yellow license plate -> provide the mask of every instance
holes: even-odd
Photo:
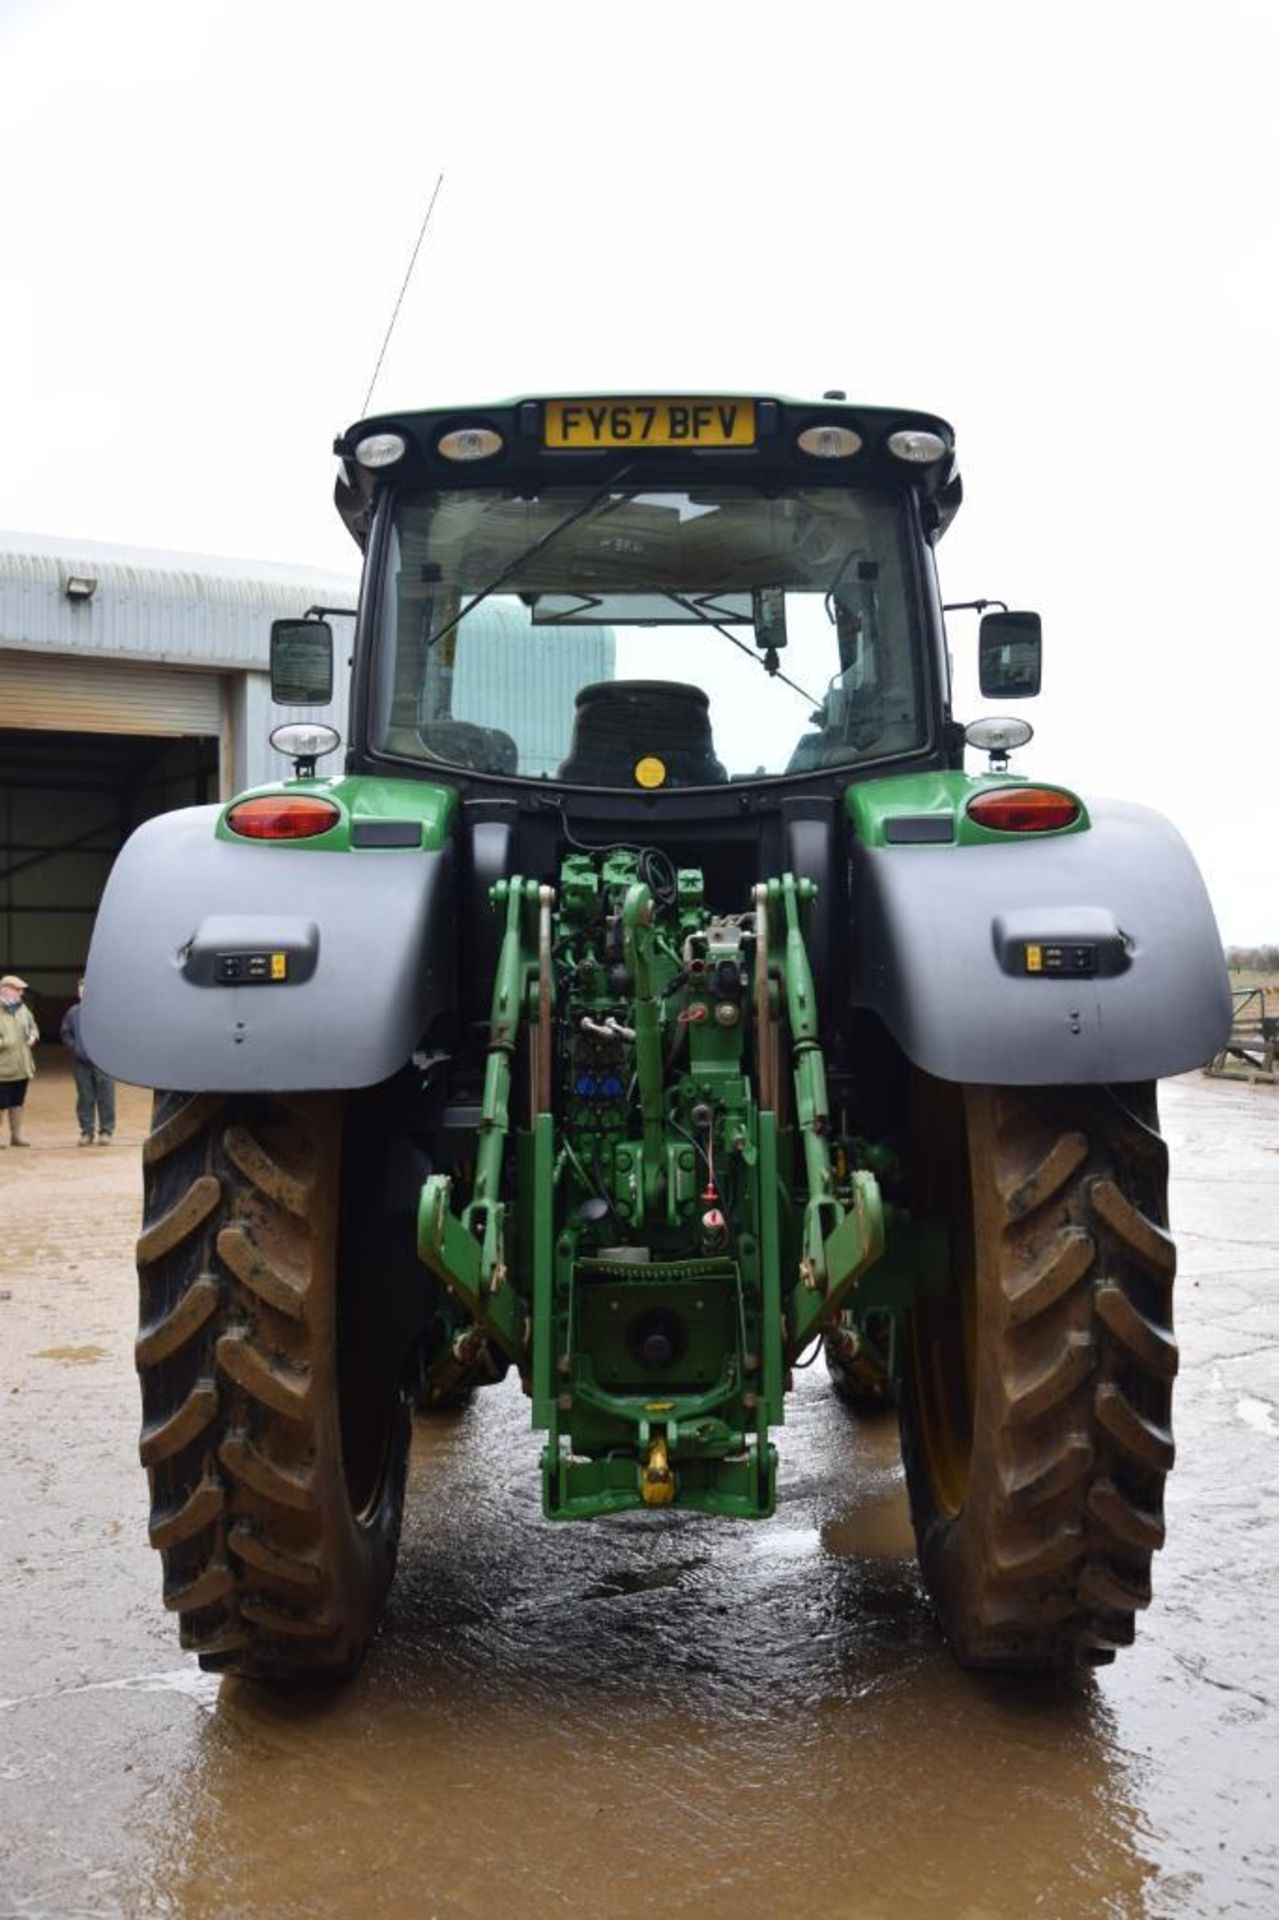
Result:
[[[656,398],[643,400],[613,400],[553,401],[546,403],[544,435],[546,447],[583,450],[609,448],[720,448],[753,446],[756,438],[755,403],[749,400]]]

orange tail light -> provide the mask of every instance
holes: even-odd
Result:
[[[985,791],[968,802],[968,817],[981,826],[994,831],[1024,833],[1058,830],[1072,825],[1080,818],[1080,803],[1067,793],[1035,787],[1011,787]]]
[[[226,825],[233,832],[244,837],[273,840],[307,839],[331,830],[341,819],[340,809],[329,800],[307,795],[289,796],[262,796],[241,801],[232,807],[226,815]]]

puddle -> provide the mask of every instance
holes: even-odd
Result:
[[[860,1508],[843,1519],[826,1522],[821,1531],[821,1543],[825,1552],[834,1556],[894,1560],[914,1560],[916,1549],[905,1489],[901,1488],[880,1500]]]

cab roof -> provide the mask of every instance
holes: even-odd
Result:
[[[429,491],[498,485],[532,493],[549,486],[601,487],[616,473],[620,486],[641,480],[650,486],[757,485],[769,491],[794,486],[864,486],[915,490],[924,506],[926,530],[939,538],[960,504],[962,489],[955,461],[953,428],[937,415],[906,409],[862,406],[841,400],[806,400],[768,395],[610,394],[517,397],[485,404],[384,413],[357,421],[333,442],[341,464],[334,494],[338,510],[357,544],[365,545],[378,492],[388,484]],[[802,449],[799,437],[824,426],[840,428],[855,439],[856,451],[833,459]],[[484,434],[493,450],[481,458],[452,459],[439,449],[446,435],[468,431]],[[363,465],[357,450],[374,436],[399,435],[405,450],[388,465]],[[889,443],[901,434],[932,436],[936,451],[924,459],[903,458]],[[683,432],[676,442],[662,434],[673,426]],[[658,437],[644,445],[646,427]]]

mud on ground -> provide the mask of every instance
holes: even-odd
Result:
[[[387,1626],[359,1680],[345,1691],[284,1698],[199,1674],[162,1610],[137,1451],[132,1254],[148,1098],[124,1089],[116,1145],[78,1149],[70,1078],[55,1062],[32,1090],[29,1152],[0,1151],[0,1609],[0,1916],[236,1918],[562,1916],[844,1917],[1274,1916],[1279,1910],[1274,1785],[1279,1778],[1279,1508],[1279,1090],[1186,1076],[1163,1089],[1181,1264],[1176,1302],[1183,1363],[1175,1401],[1179,1462],[1169,1486],[1169,1539],[1135,1649],[1079,1684],[1026,1688],[961,1675],[937,1636],[915,1573],[892,1419],[851,1423],[812,1368],[782,1432],[780,1513],[761,1526],[642,1514],[586,1528],[541,1521],[536,1446],[518,1389],[497,1388],[465,1415],[419,1424],[403,1553]]]

